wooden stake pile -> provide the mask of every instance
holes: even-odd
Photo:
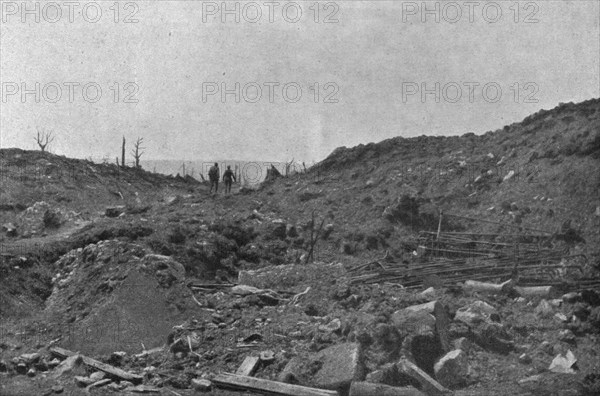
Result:
[[[566,278],[577,279],[577,286],[600,285],[600,281],[583,278],[582,265],[588,260],[582,255],[568,255],[568,249],[563,248],[550,232],[520,227],[515,232],[497,233],[443,232],[439,228],[437,232],[425,231],[420,232],[417,242],[418,248],[412,260],[401,263],[378,260],[358,266],[350,270],[352,283],[398,283],[407,288],[421,287],[426,279],[434,278],[446,286],[469,280],[494,281],[515,280],[521,285],[556,285],[563,284]]]

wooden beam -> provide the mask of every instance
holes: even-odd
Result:
[[[112,376],[135,383],[139,383],[143,381],[143,376],[135,374],[130,373],[123,370],[88,357],[81,354],[83,363],[88,366],[104,372]],[[51,353],[60,357],[65,358],[76,354],[77,353],[58,347],[54,347],[50,349]]]
[[[510,279],[500,284],[498,284],[469,280],[465,281],[464,284],[463,289],[467,291],[471,291],[480,292],[500,294],[503,293],[508,293],[512,288],[514,283],[512,279]]]
[[[246,357],[236,372],[237,375],[246,376],[252,376],[256,371],[260,363],[260,358],[253,356],[246,356]]]
[[[524,287],[516,286],[515,289],[517,293],[521,296],[525,296],[530,297],[535,296],[544,297],[548,297],[552,296],[557,295],[556,289],[550,285],[548,286],[534,286]]]
[[[337,391],[326,390],[296,385],[289,384],[251,377],[227,373],[215,376],[212,381],[216,385],[222,387],[254,391],[262,393],[267,393],[286,396],[339,396]]]
[[[417,366],[411,362],[405,359],[404,359],[396,364],[398,370],[407,374],[417,380],[422,386],[424,391],[429,395],[437,396],[440,395],[446,395],[451,392],[443,386]]]

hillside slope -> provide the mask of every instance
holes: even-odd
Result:
[[[548,111],[543,110],[503,129],[477,136],[473,134],[448,137],[423,136],[409,139],[399,137],[380,142],[349,148],[338,148],[331,155],[311,169],[308,174],[280,180],[266,187],[267,201],[287,215],[299,220],[307,220],[313,210],[328,217],[328,221],[336,224],[340,234],[352,239],[357,233],[372,234],[384,242],[392,243],[421,229],[436,229],[438,224],[408,224],[386,221],[384,210],[394,206],[404,194],[420,203],[421,210],[436,216],[441,209],[447,215],[458,215],[555,232],[571,230],[587,241],[587,247],[596,249],[600,242],[600,99],[595,99],[578,104],[565,104]],[[460,221],[461,225],[474,232],[508,230],[491,223]]]

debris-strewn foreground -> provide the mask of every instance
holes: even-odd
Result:
[[[231,395],[253,394],[378,396],[383,395],[595,395],[600,393],[600,250],[600,99],[538,112],[517,124],[481,136],[397,138],[377,144],[339,149],[312,170],[264,182],[258,189],[240,189],[230,196],[208,194],[208,186],[189,177],[165,177],[148,172],[15,149],[0,150],[2,164],[0,299],[0,395],[90,394]]]

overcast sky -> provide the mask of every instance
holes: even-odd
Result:
[[[600,96],[599,1],[568,1],[426,2],[431,13],[423,13],[422,2],[352,1],[316,2],[298,1],[289,5],[227,1],[228,9],[239,9],[239,15],[222,13],[222,2],[180,1],[121,1],[117,16],[113,1],[83,2],[78,7],[59,1],[49,6],[39,2],[39,23],[35,19],[36,2],[25,2],[33,12],[25,14],[21,2],[3,1],[0,29],[0,58],[2,90],[0,117],[1,147],[36,148],[33,137],[37,128],[54,131],[56,137],[50,151],[73,157],[118,157],[122,134],[131,142],[138,136],[145,138],[146,158],[188,160],[232,159],[268,161],[321,160],[338,146],[352,146],[397,136],[440,135],[487,132],[515,122],[540,109],[554,108],[561,102],[578,102]],[[231,91],[222,98],[223,87]],[[35,100],[39,82],[39,103]],[[236,82],[240,86],[236,102]],[[429,92],[422,98],[423,87]]]

